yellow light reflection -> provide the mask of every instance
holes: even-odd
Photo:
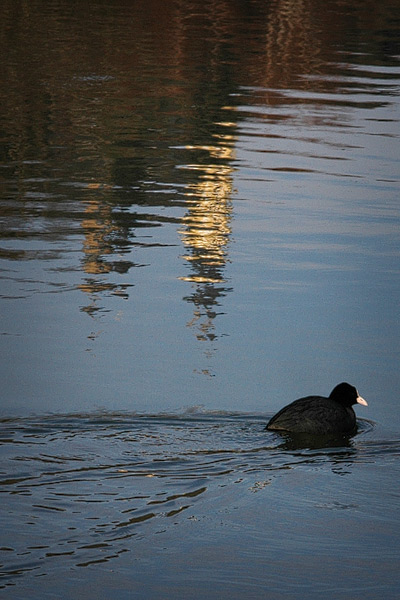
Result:
[[[188,150],[208,152],[210,160],[207,164],[190,163],[180,167],[197,173],[197,180],[186,188],[185,194],[188,201],[188,210],[182,221],[182,226],[179,231],[183,245],[187,251],[182,258],[188,263],[191,272],[178,278],[193,285],[193,293],[184,299],[194,304],[193,318],[188,322],[187,326],[195,329],[197,339],[201,341],[212,341],[217,337],[214,320],[217,315],[216,308],[219,304],[219,298],[227,293],[224,269],[228,260],[228,245],[231,237],[232,201],[233,186],[232,179],[234,151],[234,139],[232,135],[220,136],[216,145],[186,146]]]

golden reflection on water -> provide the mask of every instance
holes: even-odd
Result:
[[[235,137],[231,135],[219,136],[218,145],[202,146],[186,146],[186,150],[206,150],[209,154],[209,162],[205,164],[187,164],[183,168],[197,172],[197,180],[186,187],[185,194],[189,208],[182,220],[182,226],[179,230],[183,245],[187,252],[182,257],[189,263],[191,272],[187,275],[178,278],[193,284],[193,293],[184,299],[194,304],[193,318],[186,325],[196,328],[196,338],[201,341],[214,340],[216,336],[214,320],[217,315],[216,309],[219,297],[226,293],[224,270],[228,257],[228,249],[231,233],[233,183],[232,179]]]
[[[183,228],[179,230],[183,245],[189,252],[182,257],[191,263],[196,262],[195,268],[197,272],[180,278],[181,280],[203,283],[217,283],[225,281],[221,271],[216,270],[225,266],[227,252],[226,248],[231,232],[231,216],[232,208],[231,203],[232,183],[230,178],[231,168],[227,166],[222,169],[217,165],[208,165],[204,170],[207,175],[204,180],[191,184],[186,192],[186,196],[190,199],[195,198],[195,202],[190,207],[188,212],[182,219]]]
[[[277,108],[288,103],[288,90],[293,114],[305,103],[298,90],[315,93],[320,85],[324,91],[328,82],[318,74],[328,74],[338,60],[337,48],[353,52],[353,38],[366,56],[370,53],[379,64],[396,51],[397,27],[391,2],[359,4],[348,8],[343,0],[335,0],[326,12],[317,0],[277,0],[236,3],[226,0],[151,1],[151,11],[138,10],[136,3],[123,3],[111,11],[105,2],[92,16],[85,3],[72,4],[61,0],[43,4],[43,10],[27,10],[29,4],[6,0],[0,6],[0,43],[5,51],[0,90],[1,115],[5,133],[5,160],[15,192],[8,209],[18,222],[15,232],[22,236],[45,221],[47,229],[62,239],[64,228],[58,230],[60,213],[75,234],[77,219],[83,235],[81,266],[84,280],[77,287],[90,297],[90,306],[82,309],[93,314],[105,294],[127,296],[126,287],[108,280],[113,272],[126,273],[133,264],[119,259],[117,238],[127,254],[138,227],[159,225],[169,220],[161,210],[155,215],[154,205],[173,210],[169,223],[180,221],[179,232],[182,241],[186,270],[179,278],[193,288],[183,299],[194,304],[193,317],[187,325],[196,329],[198,340],[215,339],[215,324],[220,298],[228,292],[226,270],[232,227],[233,164],[236,138],[231,132],[235,130],[234,98],[245,90],[258,89],[243,100],[242,104],[263,106],[256,116],[276,122],[288,120],[288,109],[278,113]],[[175,197],[150,201],[148,191],[154,192],[161,185],[176,191]],[[178,148],[207,158],[202,163],[195,158],[181,166]],[[344,86],[340,78],[329,83],[329,92],[338,94]],[[276,171],[311,172],[292,165],[270,167]],[[181,188],[188,209],[180,220],[175,215],[181,208]],[[287,155],[280,145],[272,145],[272,151]],[[309,117],[308,129],[314,125],[316,116]],[[14,256],[25,251],[18,247],[12,249]],[[139,218],[129,208],[139,206]],[[142,212],[145,205],[149,213],[147,221]],[[175,178],[179,170],[189,176]],[[274,131],[269,140],[280,139]],[[300,130],[292,130],[297,140]]]

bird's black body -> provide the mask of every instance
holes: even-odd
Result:
[[[299,399],[286,406],[273,416],[267,425],[265,429],[285,432],[313,434],[317,435],[349,433],[356,429],[356,417],[352,405],[358,403],[367,405],[366,401],[358,395],[356,388],[346,383],[342,383],[334,388],[329,397],[311,396]]]

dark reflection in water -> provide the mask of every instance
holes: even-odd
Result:
[[[345,448],[353,448],[353,440],[355,436],[372,430],[372,424],[365,420],[359,420],[357,423],[357,429],[355,432],[335,435],[313,435],[304,433],[276,432],[275,435],[277,439],[282,441],[279,447],[286,450],[296,450],[307,449],[311,450],[340,448],[342,450]]]
[[[332,437],[324,436],[312,436],[305,434],[289,435],[291,434],[281,434],[282,442],[280,445],[281,448],[287,450],[310,449],[352,448],[352,436],[349,435],[337,437],[339,436]]]
[[[190,271],[183,279],[195,283],[195,290],[185,298],[194,304],[193,322],[205,319],[198,327],[200,339],[213,337],[217,298],[226,293],[223,273],[230,230],[231,197],[232,125],[226,124],[224,106],[235,87],[232,78],[232,65],[227,56],[233,21],[229,4],[210,2],[198,13],[196,2],[153,2],[146,4],[118,3],[116,7],[95,3],[89,21],[95,20],[96,27],[86,27],[89,17],[88,8],[58,1],[50,6],[35,1],[30,12],[18,3],[4,2],[2,10],[3,42],[10,55],[5,65],[3,93],[3,123],[7,133],[3,149],[10,191],[18,200],[7,205],[11,218],[2,238],[65,240],[75,235],[82,239],[83,256],[80,267],[85,275],[78,287],[90,297],[90,304],[82,309],[91,314],[102,309],[102,302],[95,299],[108,293],[128,299],[130,284],[120,283],[118,276],[146,264],[132,260],[132,247],[169,247],[170,242],[157,239],[148,229],[168,224],[183,223],[182,238]],[[40,258],[40,253],[9,248],[4,251],[4,257],[18,260]],[[192,33],[209,27],[207,38],[203,40]],[[199,70],[199,52],[207,54]],[[77,47],[81,47],[79,62],[75,58]]]
[[[55,272],[83,271],[83,280],[77,285],[91,300],[83,309],[91,315],[104,307],[100,297],[110,294],[128,298],[134,274],[126,284],[120,277],[149,262],[134,259],[136,248],[171,246],[171,241],[151,231],[158,227],[178,224],[188,269],[181,278],[194,286],[183,298],[193,304],[193,320],[198,339],[216,339],[214,320],[220,309],[220,301],[230,289],[224,274],[231,234],[232,204],[232,172],[235,161],[235,140],[238,115],[234,109],[240,86],[262,86],[263,102],[272,109],[289,100],[275,90],[294,88],[314,93],[339,93],[350,69],[326,63],[332,47],[340,44],[344,53],[361,49],[378,64],[386,64],[399,52],[396,20],[391,10],[395,3],[365,3],[353,7],[341,2],[331,2],[329,10],[320,11],[320,2],[277,2],[179,1],[121,2],[85,4],[31,2],[29,11],[23,3],[5,0],[1,9],[1,42],[4,49],[1,101],[3,165],[8,191],[3,207],[9,217],[1,238],[6,242],[2,255],[9,260],[56,260],[79,247],[71,240],[80,239],[82,256],[79,264],[56,265]],[[371,92],[367,74],[357,73],[363,81],[351,83],[355,97],[340,100],[347,105],[366,89]],[[47,249],[28,249],[23,241],[43,240]],[[292,101],[295,106],[306,102],[296,94]],[[63,249],[57,241],[69,241]],[[352,33],[357,19],[357,34]],[[370,100],[364,106],[373,109]]]

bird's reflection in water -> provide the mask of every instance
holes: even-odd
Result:
[[[281,438],[281,442],[277,446],[279,449],[292,451],[301,450],[338,449],[354,449],[352,441],[356,433],[356,431],[351,434],[329,435],[316,435],[300,433],[295,434],[287,432],[283,432],[275,434]]]

